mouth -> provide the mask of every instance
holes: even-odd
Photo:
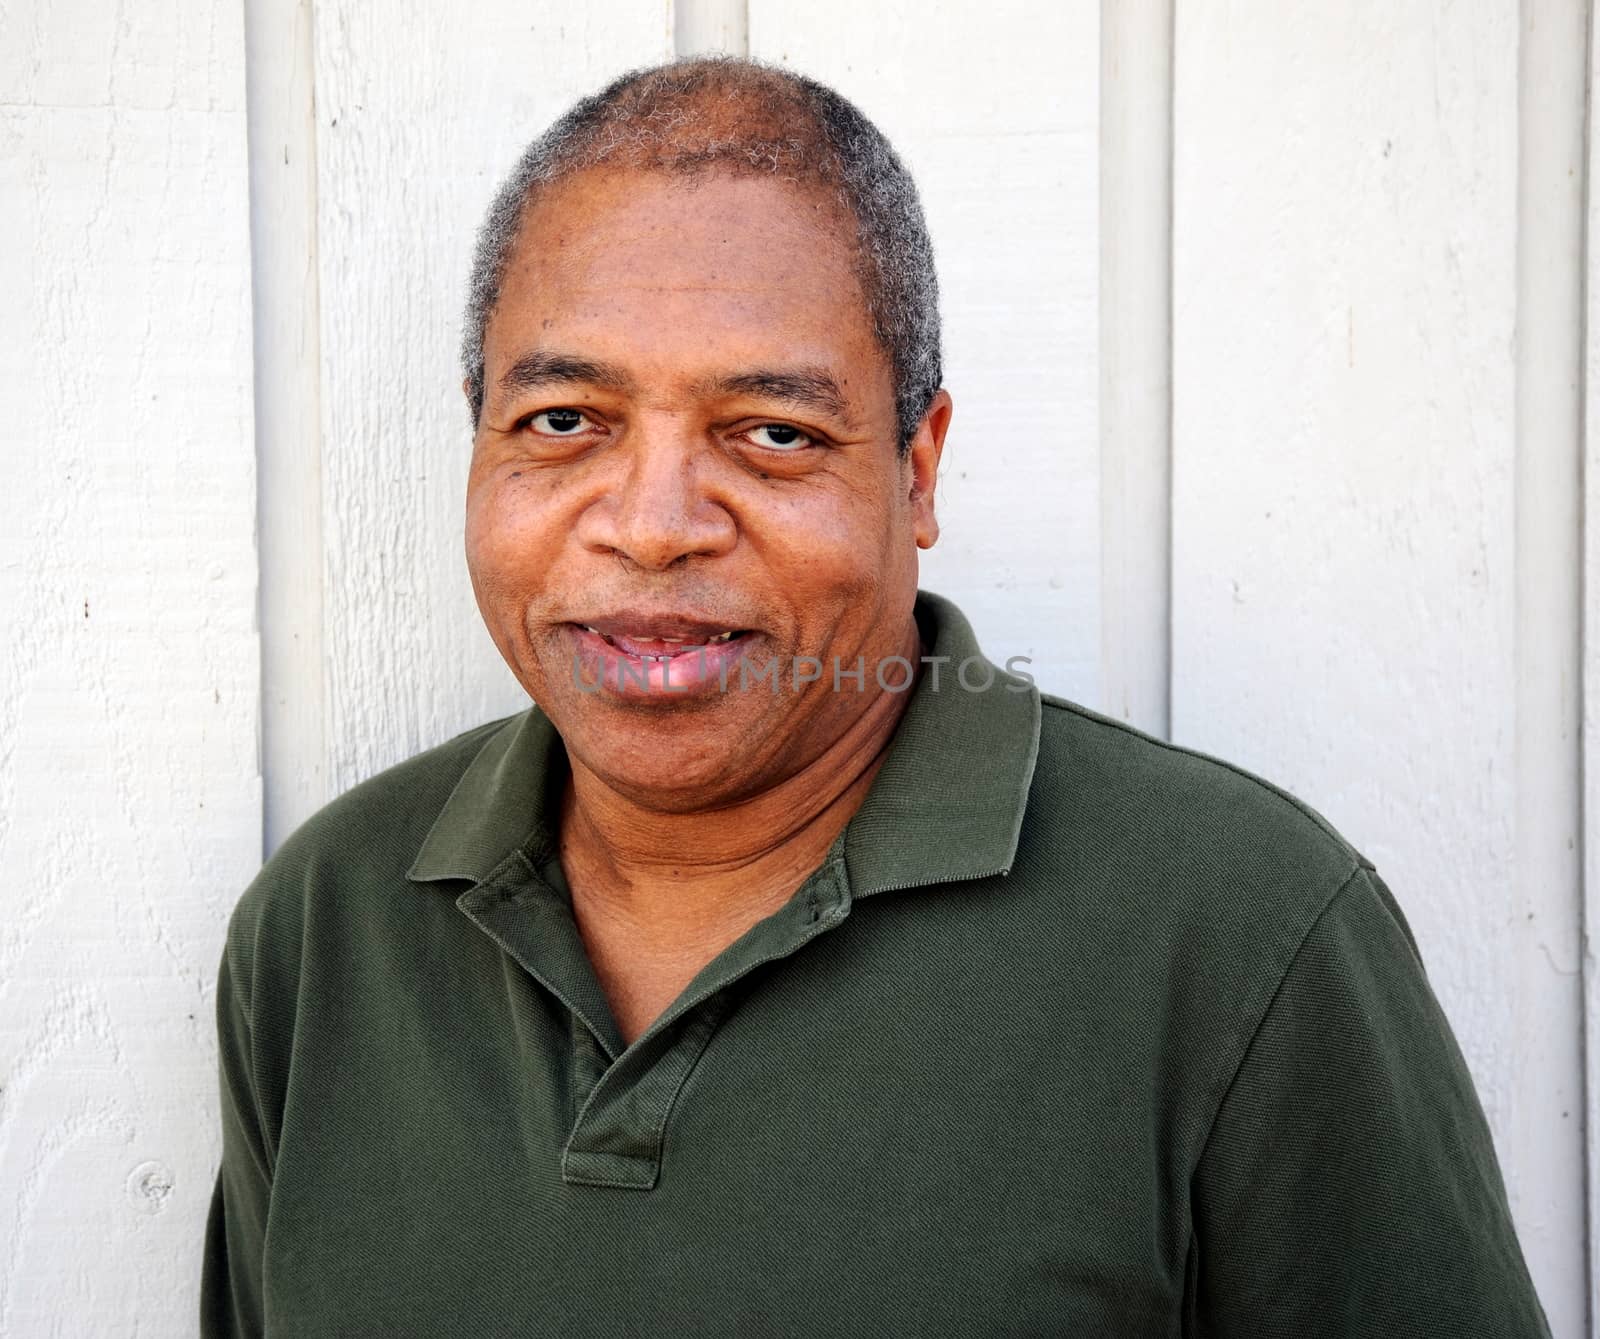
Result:
[[[573,683],[582,691],[636,699],[642,696],[678,699],[727,690],[729,671],[761,634],[753,628],[721,625],[691,617],[643,615],[627,612],[612,616],[567,623],[573,646]]]
[[[681,655],[697,652],[703,648],[726,645],[735,639],[750,635],[751,629],[728,629],[696,635],[666,636],[646,630],[615,631],[609,632],[590,624],[578,624],[584,631],[602,640],[607,645],[629,656],[645,660],[669,660]]]

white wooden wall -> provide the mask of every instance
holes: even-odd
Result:
[[[1342,0],[1324,6],[1177,4],[1173,151],[1172,726],[1175,737],[1269,774],[1312,802],[1378,863],[1409,914],[1437,991],[1460,1036],[1496,1134],[1525,1250],[1557,1336],[1583,1333],[1585,1268],[1578,709],[1581,257],[1586,12],[1577,0],[1501,5]]]
[[[745,50],[831,81],[886,127],[920,179],[940,260],[955,418],[940,492],[945,535],[924,579],[966,605],[993,655],[1029,654],[1044,686],[1267,773],[1315,804],[1383,867],[1410,917],[1490,1113],[1525,1246],[1558,1339],[1582,1337],[1594,1292],[1584,1130],[1600,1128],[1600,977],[1580,931],[1600,924],[1600,603],[1600,522],[1600,430],[1584,419],[1585,385],[1600,404],[1598,292],[1583,269],[1590,6],[1580,0],[1273,5],[1232,0],[879,0],[484,0],[467,7],[428,0],[16,1],[0,14],[0,182],[13,241],[0,249],[0,605],[11,633],[0,678],[0,1336],[184,1335],[193,1329],[200,1237],[217,1152],[211,995],[225,917],[264,852],[323,801],[386,764],[521,703],[475,614],[461,558],[460,515],[468,436],[454,353],[472,228],[518,147],[572,99],[625,68],[700,49]]]
[[[95,0],[9,6],[0,38],[0,186],[7,236],[0,248],[0,603],[6,634],[0,661],[0,1295],[0,1336],[68,1338],[193,1332],[199,1236],[217,1153],[212,994],[225,916],[260,859],[259,678],[256,642],[249,220],[243,28],[239,8],[185,0],[125,12]]]

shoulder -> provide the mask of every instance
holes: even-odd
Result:
[[[318,917],[358,915],[360,906],[405,885],[405,875],[431,825],[471,763],[498,735],[514,727],[520,715],[481,725],[368,778],[327,804],[291,834],[265,864],[237,901],[228,926],[228,951],[237,971],[258,955],[296,956],[309,923]]]
[[[1318,928],[1349,930],[1337,943],[1344,970],[1352,979],[1395,974],[1422,980],[1413,945],[1397,956],[1395,930],[1411,940],[1403,917],[1363,855],[1311,806],[1270,782],[1228,762],[1166,743],[1078,705],[1047,696],[1043,698],[1039,753],[1014,874],[1025,876],[1030,913],[1044,929],[1045,950],[1070,965],[1066,988],[1094,996],[1114,1033],[1123,1039],[1154,1034],[1166,1041],[1155,1052],[1175,1058],[1149,1080],[1205,1128],[1267,1009]]]
[[[1311,806],[1261,777],[1225,761],[1170,744],[1060,698],[1042,694],[1041,739],[1025,827],[1030,859],[1052,873],[1056,886],[1101,890],[1093,914],[1140,926],[1140,931],[1174,952],[1191,954],[1195,944],[1208,945],[1212,959],[1232,958],[1260,979],[1283,967],[1325,907],[1370,862]]]
[[[1122,722],[1049,694],[1041,694],[1041,739],[1033,793],[1058,820],[1091,821],[1122,843],[1143,833],[1148,839],[1178,839],[1202,845],[1188,854],[1200,860],[1210,851],[1231,863],[1249,865],[1265,854],[1288,851],[1310,866],[1347,875],[1365,859],[1326,819],[1307,803],[1272,782],[1230,762],[1156,738]]]

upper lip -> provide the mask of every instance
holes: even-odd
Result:
[[[643,640],[674,640],[691,641],[708,639],[729,631],[740,631],[748,628],[748,623],[720,621],[680,612],[633,610],[622,609],[605,614],[571,620],[575,623],[611,637],[622,637]]]

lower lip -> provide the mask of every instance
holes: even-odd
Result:
[[[681,700],[724,691],[734,668],[756,635],[744,632],[725,641],[692,648],[665,659],[632,655],[613,645],[599,634],[577,625],[567,625],[574,644],[571,671],[575,686],[585,693],[633,699]]]

